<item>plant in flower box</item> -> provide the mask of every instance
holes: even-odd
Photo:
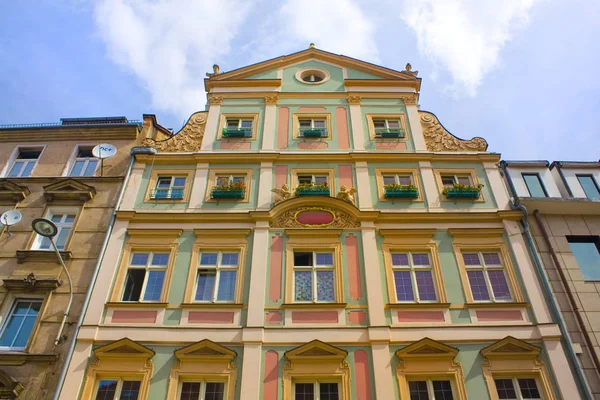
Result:
[[[389,198],[417,198],[419,195],[417,187],[411,183],[406,185],[398,184],[388,184],[384,186],[384,197]]]
[[[243,199],[245,195],[246,186],[244,181],[231,182],[227,179],[219,180],[217,181],[217,185],[212,187],[211,194],[211,198],[216,199]]]
[[[448,198],[458,198],[475,199],[479,198],[481,190],[484,186],[483,184],[471,185],[464,185],[456,183],[451,187],[447,187],[441,192]]]
[[[295,195],[298,196],[309,195],[326,196],[330,196],[330,190],[326,181],[322,183],[302,183],[297,186],[295,190]]]

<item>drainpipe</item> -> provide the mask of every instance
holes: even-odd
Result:
[[[91,282],[88,288],[81,312],[79,317],[63,364],[60,373],[56,389],[54,393],[53,400],[58,400],[64,383],[69,365],[71,361],[79,331],[84,319],[99,272],[114,225],[116,218],[116,213],[120,206],[125,193],[134,163],[136,154],[149,154],[153,155],[157,153],[157,149],[146,147],[134,147],[130,150],[131,160],[116,204],[111,219],[101,250],[98,260],[96,264]]]
[[[554,315],[557,320],[558,326],[567,348],[566,353],[571,365],[571,369],[575,372],[584,389],[585,398],[589,400],[594,399],[591,389],[581,367],[563,319],[555,297],[554,297],[550,282],[542,265],[542,262],[535,246],[534,241],[529,228],[528,219],[528,211],[522,204],[515,204],[511,198],[509,201],[512,209],[521,211],[523,215],[521,222],[524,228],[525,237],[534,261],[538,276],[546,293],[546,298]],[[512,195],[517,199],[515,189],[506,167],[506,161],[501,161],[499,165],[508,183]]]

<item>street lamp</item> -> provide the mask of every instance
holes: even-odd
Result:
[[[63,317],[59,331],[54,343],[56,347],[59,344],[63,330],[71,308],[73,297],[73,292],[71,276],[57,247],[54,241],[54,237],[58,234],[58,229],[54,223],[49,220],[42,218],[33,219],[32,227],[35,232],[41,236],[49,239],[56,254],[68,279],[69,285],[69,293],[70,297],[68,305]]]

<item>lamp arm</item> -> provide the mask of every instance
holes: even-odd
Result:
[[[64,329],[64,326],[69,315],[72,304],[73,296],[73,291],[72,282],[70,274],[58,249],[54,241],[54,237],[50,237],[49,239],[59,260],[66,275],[68,280],[69,286],[69,294],[70,296],[68,305],[66,309],[56,338],[54,344],[55,346],[59,344],[61,340],[62,333]]]

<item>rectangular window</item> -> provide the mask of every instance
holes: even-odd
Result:
[[[77,151],[77,156],[73,163],[70,171],[68,176],[79,177],[83,177],[94,176],[97,168],[99,164],[99,160],[93,156],[91,147],[79,147]]]
[[[441,177],[442,183],[445,188],[452,188],[456,184],[468,186],[472,186],[473,182],[470,175],[442,175]]]
[[[326,382],[309,382],[305,383],[294,383],[294,400],[339,400],[340,396],[338,383]]]
[[[235,299],[239,260],[239,252],[203,252],[200,253],[196,284],[196,288],[194,300],[200,302],[233,302]]]
[[[152,194],[152,199],[167,199],[180,200],[184,198],[184,193],[186,182],[186,176],[158,176],[156,182],[155,190]]]
[[[494,379],[495,384],[498,397],[501,400],[541,400],[542,398],[535,379],[531,378],[515,378],[510,378]]]
[[[24,350],[32,332],[42,304],[42,300],[19,299],[15,301],[9,314],[5,319],[5,322],[0,335],[0,349],[17,350]]]
[[[29,177],[31,174],[41,154],[42,150],[41,149],[19,148],[17,156],[12,165],[11,169],[9,170],[8,177]]]
[[[419,380],[409,381],[409,386],[410,400],[454,400],[452,386],[449,380],[429,380]]]
[[[324,137],[328,136],[326,127],[327,122],[325,118],[321,119],[317,118],[303,118],[299,120],[299,137]]]
[[[168,253],[142,252],[134,252],[131,256],[126,278],[122,301],[139,302],[137,301],[157,302],[161,300],[162,291],[170,254]]]
[[[230,135],[233,136],[237,136],[237,134],[244,137],[252,137],[253,132],[252,131],[254,119],[232,118],[227,118],[225,125],[226,132],[224,132],[224,136],[226,137]]]
[[[592,175],[577,175],[577,178],[585,193],[587,198],[596,199],[600,198],[600,189],[597,183]]]
[[[182,382],[180,386],[180,392],[178,400],[225,400],[225,383],[221,382],[195,381],[190,381],[188,382]]]
[[[540,177],[538,173],[523,173],[522,176],[524,180],[531,197],[547,197],[547,193],[541,181]]]
[[[567,236],[567,239],[572,252],[585,280],[588,281],[600,280],[600,236]]]
[[[429,253],[407,252],[392,252],[391,257],[397,302],[435,302],[437,299]]]
[[[386,185],[393,184],[397,184],[407,186],[405,185],[413,184],[412,179],[412,175],[386,174],[385,174],[381,177],[383,177],[383,182],[384,186]]]
[[[298,183],[301,184],[309,184],[313,183],[322,184],[328,184],[328,175],[315,175],[301,174],[303,175],[298,175]]]
[[[217,175],[215,179],[215,185],[218,186],[223,186],[230,185],[233,183],[238,184],[244,184],[245,186],[246,176],[244,175]]]
[[[479,302],[504,302],[511,301],[512,297],[506,277],[504,267],[499,253],[493,252],[462,252],[463,261],[465,266],[472,296],[474,301]]]
[[[401,127],[401,121],[398,119],[373,119],[373,124],[375,132],[375,137],[381,137],[385,133],[402,133],[403,131]]]
[[[326,252],[306,252],[294,251],[294,302],[335,302],[334,253]]]
[[[117,379],[102,379],[99,383],[95,398],[95,400],[137,400],[140,392],[141,381]]]
[[[64,250],[73,228],[77,216],[75,212],[63,212],[51,211],[44,217],[54,223],[58,229],[57,235],[53,239],[56,245],[59,250]],[[38,234],[31,248],[35,250],[53,250],[50,239],[39,235]]]

